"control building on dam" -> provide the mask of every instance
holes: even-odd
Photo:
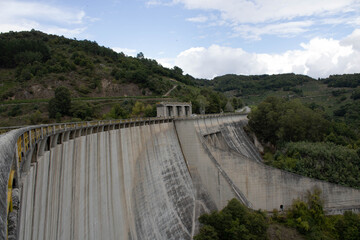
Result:
[[[292,204],[293,198],[303,198],[307,191],[317,187],[322,190],[326,212],[331,213],[339,213],[344,210],[357,210],[360,204],[360,190],[329,183],[301,176],[264,165],[260,155],[252,142],[244,132],[243,128],[247,123],[247,115],[210,115],[178,118],[166,117],[158,118],[91,122],[32,126],[10,131],[0,136],[0,239],[127,239],[131,240],[162,239],[191,239],[198,231],[197,219],[200,214],[224,207],[230,199],[236,198],[250,208],[270,211],[283,205],[285,209]]]

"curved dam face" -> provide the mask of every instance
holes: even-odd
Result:
[[[231,116],[220,118],[208,118],[179,121],[175,122],[177,129],[183,129],[178,134],[195,186],[202,186],[215,203],[218,208],[224,207],[229,199],[235,197],[239,199],[250,208],[267,210],[280,209],[281,204],[285,208],[290,207],[294,199],[305,199],[307,192],[317,188],[321,190],[325,209],[330,214],[337,214],[347,210],[360,211],[360,190],[305,177],[268,166],[262,163],[261,157],[255,147],[246,134],[243,129],[247,122],[246,116]],[[196,142],[189,139],[197,139]]]
[[[96,133],[76,138],[65,142],[44,153],[32,166],[24,181],[21,203],[21,217],[19,239],[192,239],[195,215],[195,199],[193,185],[188,171],[174,130],[173,123],[161,123],[152,125],[140,126]]]
[[[191,239],[197,232],[198,225],[197,219],[200,214],[222,208],[234,197],[250,208],[270,211],[282,205],[286,208],[292,204],[293,199],[305,197],[308,191],[316,187],[322,190],[326,208],[329,213],[338,213],[344,210],[360,210],[360,190],[341,186],[297,175],[264,165],[256,148],[242,128],[247,124],[247,115],[218,115],[179,119],[152,119],[135,121],[125,120],[117,121],[35,126],[16,130],[0,136],[0,239],[19,239],[126,239],[130,240],[157,239]]]

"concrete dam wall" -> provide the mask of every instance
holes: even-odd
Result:
[[[324,206],[329,214],[341,213],[345,210],[352,210],[359,211],[360,203],[360,190],[342,186],[302,176],[274,168],[263,164],[261,158],[254,145],[243,130],[243,126],[247,124],[246,116],[232,116],[222,118],[207,118],[175,122],[177,129],[182,129],[179,133],[179,138],[193,179],[194,185],[203,186],[214,201],[218,208],[224,207],[229,199],[236,197],[250,208],[267,210],[280,209],[280,204],[286,208],[290,206],[293,200],[298,198],[304,199],[309,191],[318,188],[323,192]],[[196,143],[189,139],[197,139]],[[193,133],[191,137],[189,133]]]
[[[47,152],[32,166],[24,182],[21,204],[21,218],[19,239],[191,239],[195,217],[195,202],[193,185],[180,149],[172,122],[151,125],[139,126],[96,133],[69,140]]]
[[[200,214],[224,207],[231,198],[237,198],[246,206],[256,209],[272,210],[282,205],[289,206],[294,198],[303,198],[307,191],[315,187],[321,188],[324,194],[326,208],[334,212],[349,209],[357,209],[360,204],[360,191],[358,190],[304,177],[269,167],[263,164],[260,155],[242,128],[247,122],[246,115],[219,115],[179,119],[156,119],[133,121],[99,122],[31,127],[12,131],[0,137],[0,192],[0,239],[19,239],[192,239],[198,228],[197,219]]]

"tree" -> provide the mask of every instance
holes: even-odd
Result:
[[[89,103],[82,102],[78,101],[80,102],[74,102],[71,104],[71,108],[70,111],[72,116],[76,118],[79,118],[83,120],[91,120],[94,114],[94,110],[93,109],[89,104]]]
[[[55,118],[58,112],[61,116],[70,115],[71,103],[71,94],[68,88],[64,87],[65,86],[61,86],[55,89],[55,97],[51,99],[50,100],[48,105],[49,115],[50,118]]]
[[[305,106],[298,100],[286,101],[286,100],[274,97],[268,97],[265,101],[259,104],[249,115],[249,126],[263,142],[269,142],[275,145],[279,142],[294,141],[322,141],[329,132],[330,123],[320,113]]]
[[[140,116],[144,113],[145,109],[145,106],[143,102],[137,101],[132,109],[132,116]]]
[[[226,105],[224,110],[226,111],[224,112],[234,112],[234,108],[230,101],[228,101]]]
[[[144,54],[141,52],[139,52],[136,57],[139,59],[144,59]]]
[[[315,188],[313,192],[308,191],[307,196],[307,200],[308,201],[304,202],[298,199],[293,201],[291,208],[287,211],[287,224],[291,226],[296,227],[300,232],[309,236],[314,235],[322,235],[321,229],[326,229],[325,222],[325,217],[323,209],[323,201],[321,197],[321,189]],[[318,239],[324,239],[323,237]]]
[[[200,230],[199,234],[194,237],[195,240],[211,240],[244,239],[250,239],[254,240],[261,239],[266,239],[266,233],[268,225],[266,217],[262,212],[258,211],[253,211],[247,208],[243,205],[236,199],[232,199],[224,209],[219,212],[216,211],[209,214],[204,214],[200,216],[199,221],[203,225]]]
[[[156,105],[150,106],[152,105],[147,105],[144,110],[144,117],[156,117],[157,114]]]
[[[207,101],[206,97],[205,97],[202,95],[198,95],[198,98],[197,96],[196,101],[199,107],[199,113],[201,114],[205,114],[205,110],[209,105],[209,101]]]
[[[200,229],[200,233],[196,236],[195,235],[194,240],[219,240],[216,230],[211,226],[207,225],[206,225]]]

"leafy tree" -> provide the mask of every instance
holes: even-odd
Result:
[[[219,212],[214,212],[200,216],[199,220],[203,225],[200,230],[199,234],[194,237],[195,240],[210,239],[220,239],[218,240],[227,239],[266,239],[266,232],[268,225],[265,215],[259,211],[253,211],[247,208],[243,205],[236,199],[232,199],[224,209]]]
[[[352,93],[351,98],[355,100],[360,99],[360,88],[357,89]]]
[[[277,142],[290,141],[301,141],[305,140],[312,141],[322,141],[328,133],[328,129],[330,124],[321,114],[305,106],[298,100],[286,101],[286,100],[274,97],[268,97],[265,101],[259,104],[257,108],[253,109],[249,116],[249,126],[263,142],[269,142],[275,145]]]
[[[34,125],[35,124],[41,123],[43,120],[42,115],[41,117],[41,112],[38,110],[35,111],[35,112],[31,114],[29,120],[30,120],[30,124]]]
[[[156,105],[150,106],[152,105],[147,105],[144,110],[144,117],[156,117],[157,114]]]
[[[61,86],[55,89],[55,97],[51,99],[50,100],[48,105],[49,117],[51,118],[55,118],[57,113],[61,114],[59,115],[61,116],[70,115],[71,103],[71,94],[68,88],[64,87],[65,86]]]
[[[234,112],[234,108],[230,101],[226,103],[228,104],[225,105],[225,107],[224,111],[227,112]]]
[[[135,116],[139,116],[143,115],[143,114],[145,110],[145,106],[143,102],[137,101],[132,109],[132,114],[130,115]]]
[[[352,239],[350,240],[360,239],[360,215],[349,211],[345,212],[344,215],[339,215],[325,216],[323,208],[323,201],[321,197],[321,191],[316,188],[312,192],[308,191],[305,202],[298,199],[293,201],[293,203],[286,213],[279,215],[277,211],[274,212],[272,219],[282,224],[296,228],[301,233],[308,239],[332,239],[345,240]]]
[[[234,97],[234,98],[231,99],[231,102],[234,109],[238,109],[243,107],[243,103],[241,99],[239,98]]]
[[[197,103],[199,107],[199,111],[198,112],[202,114],[205,114],[205,110],[209,105],[210,104],[208,100],[202,95],[198,95],[198,97],[196,99],[196,103]]]
[[[328,239],[327,236],[326,230],[328,228],[323,209],[323,202],[321,198],[321,191],[317,188],[312,192],[308,192],[305,202],[298,199],[294,200],[292,205],[287,211],[285,219],[276,214],[272,217],[273,220],[278,221],[285,222],[287,226],[295,227],[299,232],[303,234],[309,239]],[[334,238],[329,238],[330,239]]]
[[[136,59],[144,59],[144,54],[141,52],[139,52],[136,57],[138,58]]]
[[[72,102],[70,112],[72,117],[78,118],[82,120],[91,120],[94,115],[94,111],[92,107],[91,107],[89,103],[81,102]]]
[[[194,240],[219,240],[219,238],[215,229],[214,228],[214,227],[208,225],[204,225],[200,230],[200,232],[196,237],[195,235]]]
[[[338,238],[338,239],[342,239],[355,240],[360,239],[360,216],[350,211],[346,211],[343,216],[342,218],[338,219],[338,220],[335,224],[335,228],[337,232]]]
[[[104,117],[106,117],[114,119],[125,119],[129,117],[129,111],[120,104],[114,104],[109,113]]]

